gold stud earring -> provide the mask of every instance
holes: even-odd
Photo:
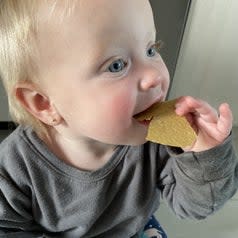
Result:
[[[58,122],[56,118],[52,118],[51,121],[50,125],[51,124],[53,126],[57,125]]]

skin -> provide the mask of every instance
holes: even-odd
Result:
[[[160,55],[153,47],[156,33],[151,8],[147,0],[123,0],[119,1],[109,0],[98,1],[89,0],[77,2],[72,13],[59,23],[59,17],[63,6],[57,6],[54,17],[46,3],[41,6],[39,15],[43,16],[39,26],[38,41],[40,55],[38,65],[41,70],[41,85],[26,82],[16,85],[16,95],[21,104],[32,114],[47,125],[50,137],[42,138],[50,148],[58,157],[74,167],[87,170],[95,170],[103,166],[109,159],[118,145],[139,145],[144,143],[148,128],[134,119],[134,115],[146,109],[154,103],[165,99],[169,85],[169,73]],[[212,107],[205,102],[191,97],[181,97],[178,101],[176,110],[177,114],[186,116],[198,133],[198,138],[192,148],[186,148],[186,150],[199,151],[206,150],[223,142],[230,132],[232,124],[232,114],[227,104],[222,105],[218,114]],[[111,72],[117,66],[118,72]]]

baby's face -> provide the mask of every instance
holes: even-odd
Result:
[[[168,90],[169,76],[166,66],[160,56],[153,47],[155,40],[155,28],[151,9],[148,0],[102,0],[98,1],[92,0],[78,1],[72,13],[59,23],[59,18],[55,17],[60,13],[60,6],[58,11],[40,30],[40,44],[42,76],[42,87],[63,118],[64,131],[68,136],[79,139],[94,140],[109,144],[140,144],[145,142],[148,126],[140,123],[133,116],[144,110],[156,102],[164,99]],[[45,10],[46,16],[51,13]]]

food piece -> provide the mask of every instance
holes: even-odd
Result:
[[[153,142],[162,144],[167,145],[179,147],[184,147],[191,146],[194,141],[195,141],[196,137],[196,133],[190,125],[186,118],[182,116],[178,116],[175,112],[175,104],[176,100],[167,101],[156,103],[149,108],[143,112],[139,113],[135,118],[139,121],[150,121],[149,126],[148,133],[146,139]]]

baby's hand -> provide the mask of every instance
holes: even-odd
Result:
[[[192,127],[193,127],[197,134],[197,139],[191,147],[187,148],[182,148],[186,151],[191,151],[198,152],[202,151],[207,150],[220,144],[228,137],[231,131],[232,127],[233,116],[228,104],[226,103],[221,104],[219,108],[219,113],[212,107],[206,102],[189,96],[185,96],[178,98],[176,105],[176,113],[181,116],[185,116],[190,123]]]

